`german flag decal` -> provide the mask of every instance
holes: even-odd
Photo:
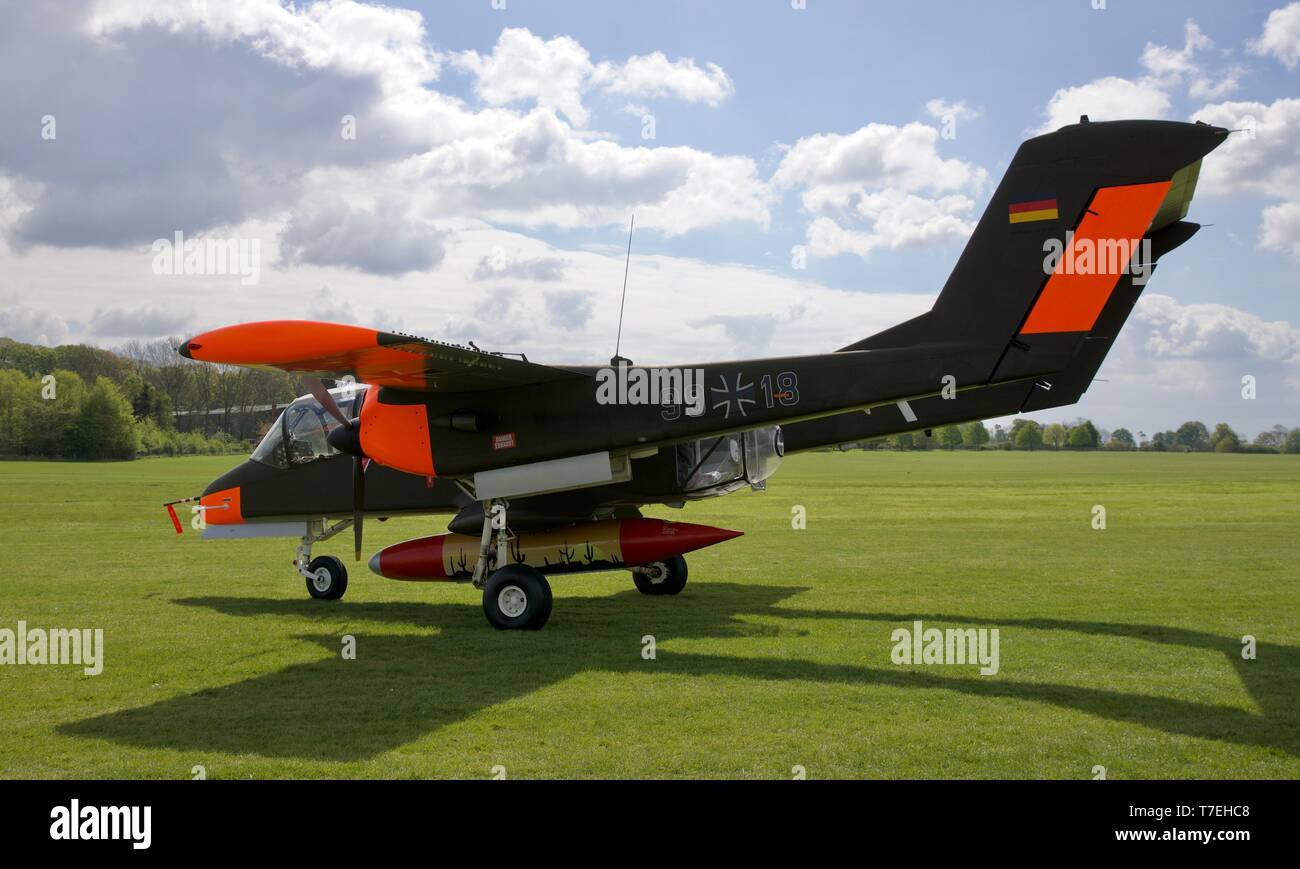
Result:
[[[1010,225],[1046,220],[1056,220],[1059,216],[1057,199],[1053,197],[1036,197],[1010,203],[1008,207]]]

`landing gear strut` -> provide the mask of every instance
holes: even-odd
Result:
[[[677,555],[665,560],[638,567],[632,568],[633,579],[637,588],[643,595],[676,595],[682,591],[687,581],[688,573],[687,564],[683,556]]]
[[[483,502],[484,520],[479,553],[472,575],[473,586],[482,590],[484,612],[490,624],[499,630],[537,630],[545,625],[551,613],[553,598],[549,584],[541,571],[522,563],[509,564],[509,541],[513,539],[507,524],[507,502],[488,499]]]

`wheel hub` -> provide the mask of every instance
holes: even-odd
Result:
[[[331,577],[327,568],[320,568],[315,573],[312,580],[314,586],[317,591],[323,593],[328,591],[331,585]]]
[[[527,608],[527,596],[523,589],[517,586],[511,585],[505,587],[499,592],[497,601],[498,607],[503,614],[510,618],[516,618],[522,615]]]

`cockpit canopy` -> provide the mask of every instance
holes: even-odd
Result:
[[[327,441],[328,434],[341,425],[313,396],[307,395],[297,399],[288,406],[267,432],[251,456],[252,460],[281,469],[304,464],[340,454]],[[354,420],[359,413],[368,386],[361,384],[351,384],[328,390],[345,416]]]

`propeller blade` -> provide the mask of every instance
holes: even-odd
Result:
[[[358,563],[361,559],[363,532],[363,516],[365,485],[365,467],[364,460],[358,456],[353,458],[353,474],[354,506],[353,519],[355,558]]]
[[[352,428],[352,422],[341,410],[330,393],[324,386],[320,379],[313,377],[303,377],[303,381],[312,395],[322,406],[328,412],[345,427]]]

